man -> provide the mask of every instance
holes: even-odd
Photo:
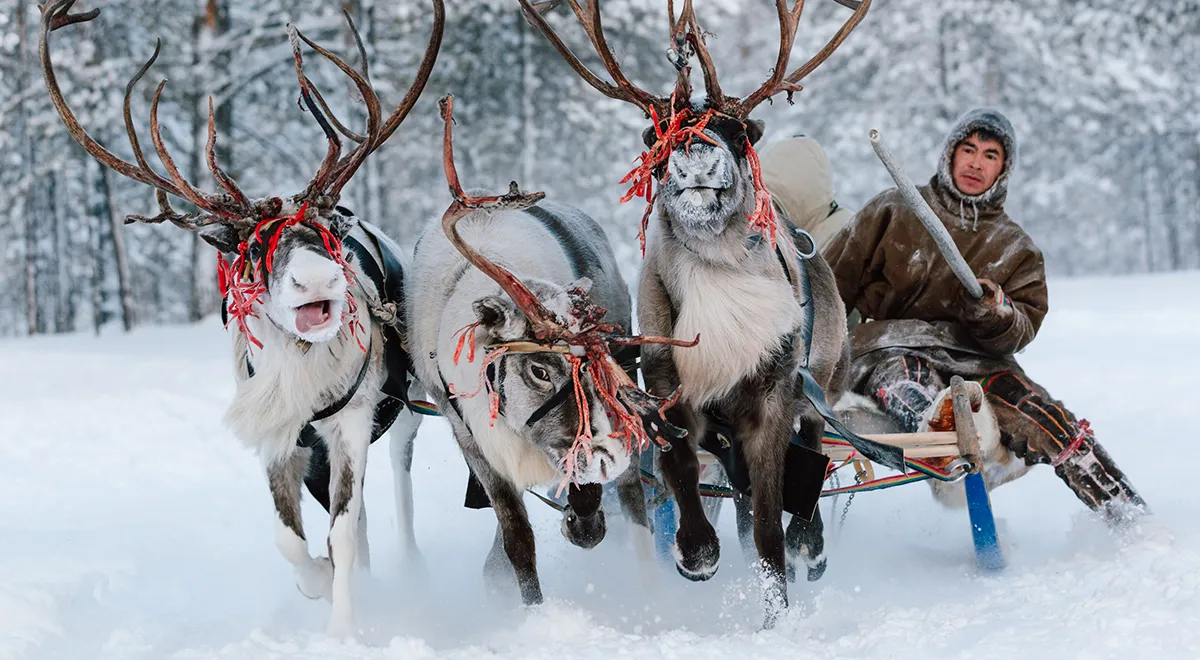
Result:
[[[852,334],[851,390],[874,399],[905,431],[916,432],[934,399],[954,374],[979,381],[999,425],[1001,443],[1028,465],[1047,463],[1084,503],[1115,523],[1128,515],[1132,506],[1145,507],[1142,499],[1099,444],[1085,420],[1079,420],[1025,374],[1012,356],[1033,341],[1049,306],[1042,254],[1026,233],[1005,214],[1004,203],[1017,156],[1016,136],[1010,121],[993,109],[975,109],[962,116],[947,136],[937,174],[919,191],[948,230],[985,291],[981,300],[971,298],[938,251],[930,235],[895,188],[877,195],[832,241],[825,251],[847,310],[858,309],[868,322],[858,326]]]

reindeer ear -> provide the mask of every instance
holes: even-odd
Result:
[[[477,300],[473,304],[473,309],[481,326],[493,333],[498,333],[509,324],[516,311],[514,305],[507,299],[497,296],[488,296]]]
[[[238,233],[234,228],[227,225],[218,224],[204,226],[197,230],[200,237],[207,243],[215,248],[220,252],[224,254],[236,254],[239,241]]]
[[[752,146],[756,144],[762,137],[765,130],[765,122],[761,120],[748,120],[745,124],[746,134],[749,141]]]
[[[329,222],[330,231],[340,240],[344,239],[348,235],[358,226],[358,219],[351,211],[341,206],[337,206]]]

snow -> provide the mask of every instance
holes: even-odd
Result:
[[[1165,275],[1051,281],[1052,309],[1038,341],[1020,358],[1031,375],[1092,423],[1103,443],[1153,507],[1156,515],[1128,536],[1114,538],[1043,466],[992,495],[1010,567],[1000,575],[982,575],[975,569],[965,512],[940,509],[920,484],[857,497],[839,536],[826,502],[829,569],[821,582],[791,585],[792,608],[774,631],[761,632],[756,580],[740,554],[729,506],[721,518],[722,566],[712,582],[689,584],[669,569],[643,577],[621,523],[612,522],[608,539],[592,552],[571,547],[560,537],[556,513],[527,497],[534,521],[546,605],[525,610],[514,594],[487,595],[481,567],[493,534],[492,512],[463,509],[465,468],[443,420],[427,420],[419,436],[414,469],[417,532],[427,571],[400,567],[386,446],[373,447],[366,490],[374,568],[359,580],[359,639],[345,642],[322,635],[329,604],[302,598],[274,544],[270,498],[257,461],[219,423],[233,390],[227,340],[214,319],[193,327],[143,328],[131,334],[49,336],[0,343],[0,658],[120,659],[463,658],[586,660],[619,657],[713,659],[928,657],[1012,658],[1200,657],[1200,546],[1189,456],[1195,433],[1187,422],[1200,407],[1194,375],[1199,368],[1200,311],[1191,306],[1200,272]],[[327,521],[310,501],[304,510],[314,549],[322,547]]]

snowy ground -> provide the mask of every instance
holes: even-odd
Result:
[[[712,659],[927,657],[1013,658],[1200,658],[1200,528],[1191,454],[1200,399],[1194,376],[1200,369],[1200,311],[1193,305],[1200,272],[1175,275],[1051,282],[1053,310],[1037,343],[1021,358],[1030,373],[1087,419],[1157,513],[1132,539],[1114,539],[1044,467],[993,494],[1011,568],[1000,576],[981,576],[975,570],[965,513],[939,509],[922,484],[859,496],[837,541],[831,538],[829,571],[817,585],[791,585],[793,608],[775,631],[762,632],[754,579],[742,560],[730,514],[722,518],[723,565],[714,581],[692,584],[665,570],[652,581],[638,577],[628,540],[617,529],[593,552],[570,547],[558,534],[556,514],[532,500],[546,604],[533,610],[485,594],[480,568],[493,532],[492,513],[461,508],[465,469],[442,420],[426,421],[416,454],[417,531],[428,569],[424,578],[400,571],[386,446],[373,447],[366,486],[375,574],[361,580],[358,642],[335,641],[322,635],[329,606],[302,598],[274,547],[270,499],[257,462],[219,423],[233,390],[225,337],[218,325],[142,329],[129,336],[67,336],[0,343],[0,658],[114,659],[119,658],[551,658],[562,660],[622,657]],[[324,542],[318,505],[305,509],[311,536]]]

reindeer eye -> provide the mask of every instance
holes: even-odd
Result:
[[[541,365],[533,364],[530,370],[531,374],[535,379],[549,383],[551,380],[550,375],[547,369]]]
[[[260,247],[258,244],[254,244],[249,247],[248,253],[251,259],[256,260],[260,257]]]

